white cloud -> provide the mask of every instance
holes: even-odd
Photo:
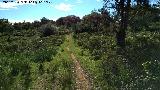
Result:
[[[9,10],[7,9],[1,9],[0,7],[0,10]]]
[[[17,22],[15,23],[22,22],[24,21],[22,20],[9,20],[9,22],[13,23]]]
[[[32,3],[17,3],[17,1],[21,1],[19,0],[18,0],[14,2],[3,3],[5,2],[0,2],[0,10],[6,10],[13,9],[17,9],[17,7],[23,5],[28,5],[26,4],[31,5],[36,5]],[[28,1],[30,0],[26,0]],[[24,0],[21,0],[22,1]]]
[[[0,9],[4,10],[13,9],[13,8],[16,9],[18,5],[16,4],[18,3],[13,2],[12,4],[11,2],[7,3],[0,2]]]
[[[57,5],[55,5],[55,8],[61,11],[68,11],[72,10],[73,5],[69,4],[61,3]]]
[[[82,3],[82,0],[77,0],[76,3]]]
[[[101,0],[96,0],[97,2],[101,2]]]
[[[9,18],[9,22],[13,23],[17,22],[15,23],[21,22],[25,22],[23,21],[28,22],[33,22],[35,21],[30,19],[22,20],[10,19]]]

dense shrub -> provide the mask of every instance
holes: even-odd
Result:
[[[11,32],[13,29],[13,25],[12,27],[11,23],[9,23],[8,19],[0,19],[0,33],[7,32]]]
[[[47,23],[49,24],[42,25],[40,28],[42,33],[44,37],[56,34],[57,32],[57,27],[52,25],[51,23]]]
[[[76,29],[74,31],[77,33],[86,32],[90,32],[88,33],[92,32],[105,31],[107,31],[109,26],[110,26],[110,24],[112,21],[112,19],[109,15],[107,11],[106,11],[102,13],[98,13],[100,12],[93,11],[92,13],[83,17],[80,23],[78,23],[74,28]]]
[[[88,49],[94,58],[95,60],[99,60],[100,63],[102,63],[102,67],[104,71],[101,73],[104,73],[103,77],[100,78],[102,78],[107,82],[106,86],[111,89],[119,89],[121,88],[126,89],[130,88],[131,89],[158,89],[159,87],[158,83],[160,82],[159,78],[160,78],[159,73],[160,75],[159,68],[160,64],[159,66],[160,57],[159,52],[160,48],[159,46],[160,42],[159,32],[140,31],[142,32],[135,33],[131,32],[127,32],[126,45],[126,47],[123,51],[122,49],[117,47],[116,44],[115,36],[113,35],[109,35],[94,33],[86,33],[76,34],[74,37],[79,46],[80,46],[85,49]]]
[[[42,49],[41,49],[35,52],[34,59],[33,57],[34,62],[38,62],[42,63],[46,61],[50,61],[53,60],[53,56],[57,53],[56,49],[50,49],[44,48]]]
[[[43,34],[37,30],[35,29],[28,29],[30,30],[25,30],[19,31],[21,30],[16,30],[12,32],[8,33],[1,33],[0,36],[0,43],[1,41],[0,48],[0,89],[5,90],[13,89],[18,90],[16,89],[21,90],[28,89],[32,84],[35,80],[35,79],[39,77],[39,71],[41,71],[42,71],[40,67],[40,70],[38,69],[38,65],[41,63],[43,70],[43,63],[50,62],[57,53],[58,47],[62,44],[64,40],[64,36],[62,35],[52,35],[45,37],[43,37]],[[43,72],[43,73],[41,75],[45,73]]]

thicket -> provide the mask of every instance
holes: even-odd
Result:
[[[86,64],[82,63],[82,64],[87,70],[91,76],[97,76],[98,74],[93,72],[95,72],[99,68],[101,75],[102,73],[101,78],[97,79],[96,78],[94,82],[96,87],[96,82],[100,82],[104,84],[98,88],[111,90],[114,89],[149,89],[156,90],[160,88],[158,84],[159,82],[160,84],[160,57],[159,53],[160,45],[159,47],[160,42],[159,31],[160,30],[159,26],[160,22],[159,21],[160,17],[158,13],[159,13],[159,9],[153,8],[149,9],[151,10],[145,11],[136,15],[132,15],[135,17],[130,17],[129,26],[126,28],[128,28],[126,32],[126,44],[125,48],[120,48],[122,47],[117,46],[116,33],[118,29],[119,25],[114,18],[112,19],[111,20],[109,16],[106,21],[111,21],[109,22],[105,22],[108,24],[100,24],[103,22],[99,22],[96,20],[100,20],[103,21],[99,18],[100,19],[95,19],[95,17],[99,17],[103,15],[103,14],[93,12],[87,16],[83,17],[82,21],[79,24],[78,28],[75,32],[74,36],[75,40],[79,46],[83,49],[81,52],[83,57],[85,51],[89,51],[92,57],[92,58],[89,59],[94,61],[92,62],[98,62],[96,67],[94,66],[89,66],[93,64],[91,63]],[[108,28],[103,28],[104,26],[102,25],[108,25]],[[82,60],[82,62],[86,62],[88,61]],[[131,14],[135,11],[133,11],[129,14]],[[93,70],[92,68],[97,68]]]
[[[64,41],[64,35],[59,35],[58,30],[58,28],[54,25],[49,23],[41,25],[37,28],[26,28],[26,26],[23,28],[19,25],[16,27],[8,22],[7,20],[3,19],[2,19],[0,23],[1,23],[0,32],[1,30],[0,37],[0,79],[0,89],[3,90],[7,90],[14,89],[23,90],[31,88],[34,82],[40,77],[45,74],[45,72],[50,71],[45,67],[45,63],[49,63],[53,60],[54,60],[55,55],[58,53],[59,47]],[[51,73],[50,77],[46,77],[52,79],[53,75]],[[20,28],[22,29],[17,29]]]

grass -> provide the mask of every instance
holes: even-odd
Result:
[[[67,51],[66,46],[68,46],[68,42],[66,39],[65,42],[61,45],[57,55],[54,58],[54,60],[52,60],[49,66],[49,69],[51,73],[53,78],[54,78],[54,88],[55,90],[60,89],[70,90],[74,89],[74,80],[72,71],[73,64],[70,57],[70,53],[71,52]]]
[[[74,40],[72,35],[73,35],[72,33],[70,37],[69,38],[69,39],[71,43],[69,45],[70,49],[75,55],[78,59],[79,60],[82,67],[88,75],[91,83],[92,83],[92,87],[95,89],[108,89],[107,82],[106,84],[103,78],[103,74],[102,63],[100,60],[98,61],[99,60],[95,61],[94,59],[91,55],[87,49],[83,49],[79,46],[78,46],[76,41]]]
[[[34,81],[31,88],[29,89],[33,89],[37,90],[35,89],[47,90],[45,89],[54,90],[52,89],[57,90],[73,90],[74,88],[74,81],[75,83],[72,71],[73,64],[70,57],[70,52],[66,50],[66,46],[68,45],[68,41],[66,39],[64,42],[59,48],[56,55],[54,56],[53,57],[51,61],[50,62],[46,62],[42,63],[42,65],[40,64],[32,63],[32,70],[30,71],[34,72],[32,74],[33,77],[31,78],[35,80]],[[38,71],[39,71],[39,69],[41,65],[42,74],[39,72],[35,72]],[[38,66],[39,68],[37,68]],[[40,74],[37,74],[38,73]]]

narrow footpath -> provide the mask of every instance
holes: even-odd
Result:
[[[76,88],[78,90],[91,90],[91,85],[88,79],[87,80],[87,75],[85,74],[83,69],[80,64],[78,60],[74,54],[72,50],[70,50],[71,44],[73,44],[73,41],[71,40],[73,40],[71,36],[72,35],[68,35],[67,37],[68,45],[66,48],[70,53],[70,56],[73,61],[74,65],[74,71],[73,71],[75,75],[76,85],[75,89]]]

